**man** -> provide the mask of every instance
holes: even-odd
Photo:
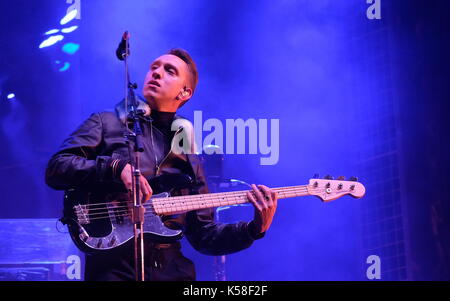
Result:
[[[163,174],[184,173],[195,179],[201,185],[188,193],[209,193],[200,161],[196,155],[188,152],[180,154],[172,150],[175,133],[172,129],[173,122],[186,121],[175,115],[177,109],[192,97],[198,81],[197,69],[195,63],[187,52],[181,49],[174,49],[156,59],[151,65],[144,82],[143,92],[146,102],[140,102],[139,107],[151,117],[151,121],[142,123],[144,151],[140,158],[140,195],[144,202],[149,200],[153,192],[146,178]],[[50,159],[46,173],[46,183],[53,188],[63,190],[81,188],[100,193],[107,190],[130,190],[132,183],[130,157],[124,135],[127,123],[123,102],[116,107],[116,112],[105,112],[93,114],[68,138],[64,142],[60,150]],[[270,226],[277,207],[277,194],[264,185],[252,186],[253,194],[247,193],[248,200],[254,205],[255,212],[253,221],[228,224],[213,222],[213,209],[204,209],[167,217],[164,222],[183,230],[184,234],[195,249],[202,253],[212,255],[225,255],[248,248],[255,240],[261,238]],[[145,237],[145,280],[195,280],[195,270],[192,262],[181,254],[179,241],[167,243],[151,240]],[[101,253],[86,256],[85,273],[85,280],[134,280],[134,264],[133,239],[121,246]]]

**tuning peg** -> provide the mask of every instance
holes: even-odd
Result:
[[[340,176],[336,179],[339,180],[344,181],[345,179],[345,177],[344,176]]]
[[[333,180],[333,177],[331,175],[327,175],[323,178],[329,180]]]
[[[356,181],[357,183],[358,179],[358,178],[353,176],[348,179],[351,181]]]
[[[313,177],[315,179],[319,179],[320,177],[321,176],[317,173],[315,173]]]

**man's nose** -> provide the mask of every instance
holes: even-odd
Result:
[[[155,79],[160,79],[161,77],[160,69],[158,68],[156,69],[154,69],[152,73],[152,78]]]

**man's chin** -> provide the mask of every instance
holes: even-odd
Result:
[[[149,89],[145,89],[143,92],[143,96],[148,100],[151,99],[155,99],[153,98],[157,97],[158,93],[155,91]]]

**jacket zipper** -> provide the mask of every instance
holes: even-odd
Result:
[[[172,152],[173,146],[173,137],[172,139],[170,149],[166,156],[162,159],[162,160],[158,165],[157,161],[156,152],[155,155],[156,171],[155,175],[158,175],[160,170],[160,168],[163,164],[164,162],[167,158]],[[151,133],[152,145],[154,151],[153,133],[153,130],[151,125]],[[179,128],[176,132],[175,131],[174,137],[184,128],[180,127]]]

